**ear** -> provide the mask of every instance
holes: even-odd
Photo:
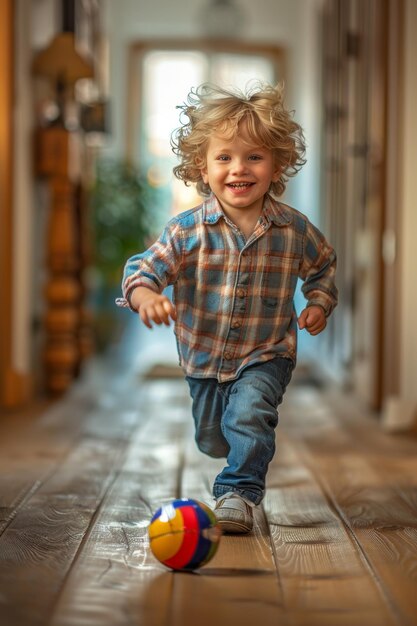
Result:
[[[275,183],[279,180],[280,177],[282,172],[282,168],[281,167],[277,165],[276,168],[273,173],[272,178],[272,182]]]
[[[209,180],[208,178],[207,167],[203,167],[205,168],[201,168],[200,171],[203,181],[206,184],[208,184]]]

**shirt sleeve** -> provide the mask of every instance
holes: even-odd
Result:
[[[304,245],[304,254],[300,269],[300,277],[304,282],[302,289],[304,295],[308,302],[308,306],[319,305],[324,309],[326,317],[329,316],[337,304],[338,300],[338,291],[335,284],[336,264],[337,260],[335,251],[326,240],[324,236],[311,222],[307,221]]]
[[[123,298],[116,298],[116,304],[121,307],[128,307],[133,310],[130,301],[130,297],[133,290],[138,287],[146,287],[157,293],[161,293],[166,286],[175,282],[180,268],[182,259],[181,232],[179,223],[174,219],[169,222],[156,242],[148,249],[142,253],[130,257],[125,264],[122,282],[122,288]]]

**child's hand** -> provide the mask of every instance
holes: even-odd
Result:
[[[305,328],[311,335],[316,335],[320,333],[327,325],[326,318],[323,308],[321,306],[313,305],[304,309],[301,313],[298,319],[298,325],[300,330]]]
[[[151,321],[158,325],[163,324],[170,326],[170,318],[175,321],[176,319],[176,309],[168,297],[154,292],[150,290],[146,290],[150,292],[141,297],[140,304],[138,308],[138,313],[142,321],[148,328],[152,328]]]

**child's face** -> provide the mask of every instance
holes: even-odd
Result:
[[[201,171],[203,180],[217,197],[224,209],[233,211],[253,209],[261,211],[264,197],[270,186],[271,182],[276,182],[280,175],[280,170],[274,162],[272,150],[251,143],[243,127],[234,139],[226,139],[220,135],[214,134],[209,138],[206,157],[206,165]]]

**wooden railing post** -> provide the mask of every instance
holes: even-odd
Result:
[[[47,278],[45,288],[46,309],[44,318],[45,334],[44,362],[45,366],[45,386],[48,392],[58,394],[65,391],[78,373],[81,359],[79,341],[81,298],[83,291],[80,281],[77,224],[76,217],[77,190],[79,183],[79,165],[80,153],[73,147],[77,145],[77,135],[61,127],[52,127],[38,130],[37,143],[37,173],[47,177],[50,196],[49,214],[46,247]]]

